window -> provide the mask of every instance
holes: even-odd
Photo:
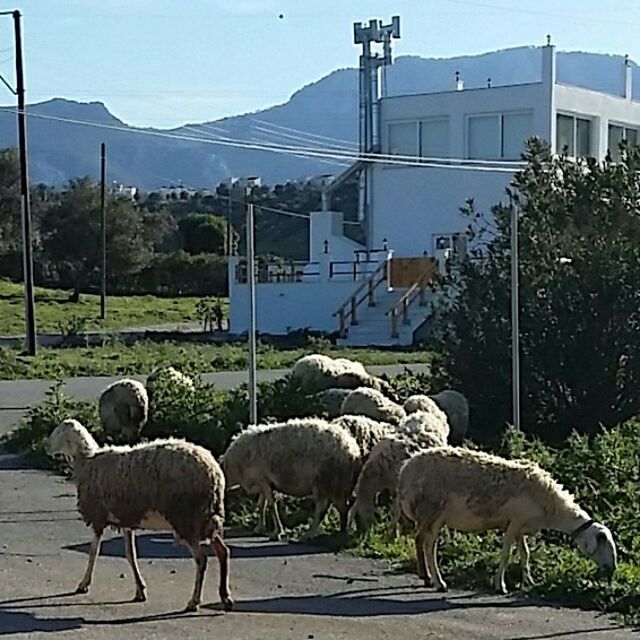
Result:
[[[417,155],[418,137],[418,133],[417,122],[399,122],[389,124],[388,132],[389,136],[389,154],[394,155],[404,155],[413,156]]]
[[[532,136],[533,130],[532,113],[518,113],[516,114],[503,114],[502,119],[502,158],[519,160],[524,150],[524,144],[526,140]]]
[[[472,159],[500,159],[500,115],[492,115],[490,116],[473,116],[468,118],[468,157]]]
[[[532,113],[512,113],[483,116],[469,116],[467,136],[468,143],[467,156],[472,159],[519,159],[524,149],[524,143],[533,133]]]
[[[420,124],[420,156],[428,158],[444,158],[449,157],[449,118],[438,118],[422,121]]]
[[[620,146],[623,141],[627,141],[630,145],[637,145],[639,141],[638,130],[618,125],[609,124],[608,129],[608,150],[613,160],[618,162],[621,158]]]
[[[592,121],[588,119],[571,116],[558,113],[556,121],[556,152],[561,153],[566,150],[567,154],[574,157],[584,157],[592,155],[592,147],[591,143],[592,133]]]

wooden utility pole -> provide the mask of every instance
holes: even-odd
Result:
[[[106,178],[106,150],[105,143],[101,143],[100,164],[100,176],[101,184],[100,188],[101,208],[101,252],[102,256],[101,265],[101,287],[100,310],[100,317],[102,320],[106,319],[106,289],[107,275],[106,218],[105,186]]]
[[[246,237],[247,287],[249,299],[248,304],[249,317],[248,328],[249,366],[249,424],[258,424],[258,419],[256,365],[257,361],[256,350],[256,309],[255,286],[255,237],[254,204],[250,199],[246,208]]]
[[[18,105],[17,121],[20,164],[20,178],[22,223],[23,257],[23,274],[25,303],[26,349],[28,355],[35,356],[37,349],[37,340],[34,295],[34,288],[32,242],[32,229],[29,190],[27,150],[24,75],[22,55],[21,26],[20,22],[21,14],[16,9],[13,13],[15,36],[16,90]]]

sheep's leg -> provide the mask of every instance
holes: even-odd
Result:
[[[217,533],[211,540],[212,547],[217,557],[220,566],[219,593],[224,611],[230,611],[233,605],[233,601],[230,595],[229,580],[229,559],[230,555],[229,550],[223,541],[221,536]]]
[[[260,494],[258,502],[258,508],[260,515],[260,521],[253,531],[257,534],[263,534],[267,532],[267,509],[268,505],[266,500],[263,494]]]
[[[94,536],[90,545],[88,563],[83,577],[76,590],[76,593],[87,593],[92,580],[93,571],[95,566],[96,560],[99,554],[103,530],[99,531],[95,531]]]
[[[425,561],[425,557],[424,534],[419,531],[415,537],[415,546],[417,570],[418,577],[421,578],[426,586],[431,586],[431,576]]]
[[[274,518],[275,528],[270,537],[272,539],[282,540],[285,532],[283,524],[281,520],[277,505],[277,502],[273,494],[273,491],[269,487],[265,497],[265,504],[270,507]],[[266,514],[265,516],[265,527],[266,525]]]
[[[505,574],[509,561],[513,544],[518,534],[519,527],[512,524],[510,524],[507,529],[503,538],[501,555],[499,565],[494,577],[494,588],[501,593],[506,594],[507,590],[505,580]]]
[[[320,524],[326,514],[329,507],[329,500],[322,498],[318,498],[315,502],[315,508],[313,518],[309,530],[303,537],[305,539],[312,539],[317,535],[317,531]]]
[[[349,507],[347,499],[346,499],[338,505],[336,507],[340,515],[340,533],[343,534],[347,533]]]
[[[522,578],[522,585],[534,586],[535,584],[530,571],[530,551],[525,536],[520,534],[517,539],[517,545],[519,556]]]
[[[129,529],[123,529],[123,536],[125,544],[125,549],[126,557],[132,570],[133,575],[136,587],[136,591],[134,599],[135,602],[141,602],[146,601],[146,585],[138,567],[135,539],[133,531]]]
[[[440,529],[440,525],[438,525],[424,532],[424,543],[423,547],[426,557],[426,561],[428,570],[431,575],[431,580],[433,584],[439,592],[446,592],[448,587],[446,583],[443,579],[438,565],[437,556],[437,546]]]
[[[197,611],[201,601],[201,594],[207,563],[207,557],[198,541],[194,543],[187,543],[196,564],[196,575],[193,593],[191,598],[188,603],[185,610],[188,612]]]

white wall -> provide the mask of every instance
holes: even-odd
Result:
[[[505,189],[512,177],[512,173],[504,174],[465,171],[461,169],[422,168],[376,169],[374,181],[375,218],[374,233],[374,243],[381,244],[383,237],[388,239],[389,248],[393,250],[396,257],[421,256],[425,250],[430,257],[434,255],[433,235],[464,232],[470,221],[458,211],[468,197],[474,197],[477,210],[488,213],[491,206],[504,199]]]
[[[274,334],[285,334],[292,330],[309,328],[315,330],[331,332],[339,330],[338,319],[331,316],[354,290],[358,284],[351,280],[346,282],[264,283],[256,285],[256,321],[259,332]],[[230,332],[237,334],[245,332],[248,326],[248,292],[247,285],[236,284],[232,287],[230,311]]]
[[[324,243],[327,239],[329,254],[333,260],[355,260],[354,251],[363,247],[343,234],[343,216],[342,212],[326,211],[319,211],[310,213],[310,262],[318,262],[324,253]]]

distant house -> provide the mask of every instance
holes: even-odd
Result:
[[[469,197],[474,199],[478,210],[486,212],[505,196],[505,189],[512,179],[526,139],[537,136],[549,142],[554,153],[567,149],[570,156],[591,156],[601,160],[610,151],[615,158],[621,140],[640,144],[640,103],[632,99],[632,75],[628,59],[620,66],[619,91],[614,95],[556,81],[556,48],[550,44],[541,49],[541,80],[525,84],[464,89],[463,78],[453,78],[451,91],[381,98],[378,134],[383,160],[367,164],[370,177],[367,214],[363,221],[366,243],[361,245],[347,237],[342,213],[329,210],[311,213],[309,263],[263,266],[258,275],[256,310],[258,331],[277,334],[305,328],[328,332],[340,331],[345,344],[410,344],[428,319],[429,295],[423,286],[431,271],[466,251],[466,219],[459,211]],[[242,258],[234,257],[229,266],[231,332],[241,333],[247,330],[246,268]],[[361,169],[358,162],[327,186],[328,190]]]
[[[138,187],[132,186],[127,186],[114,182],[111,186],[110,190],[112,195],[129,199],[134,200],[139,193]]]

